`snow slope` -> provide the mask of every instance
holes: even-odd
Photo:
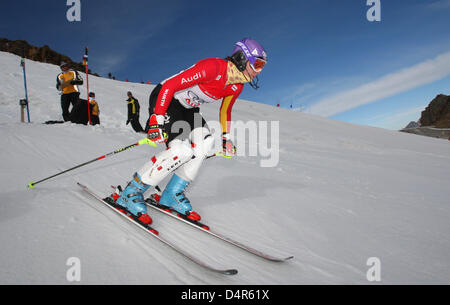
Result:
[[[81,284],[367,284],[368,258],[377,256],[381,263],[381,284],[450,283],[450,142],[380,129],[349,124],[241,100],[233,108],[233,120],[280,121],[279,162],[276,167],[260,167],[261,157],[237,157],[231,160],[216,158],[206,161],[199,177],[189,189],[188,196],[205,221],[218,231],[272,254],[294,255],[296,259],[284,264],[267,262],[156,212],[151,212],[156,228],[166,237],[194,254],[203,256],[209,263],[240,270],[237,276],[221,276],[204,270],[129,224],[82,192],[74,182],[80,181],[104,194],[110,192],[110,184],[123,184],[156,152],[163,148],[138,147],[40,184],[32,190],[26,188],[27,184],[135,142],[143,137],[126,126],[126,91],[131,90],[141,102],[141,123],[145,123],[147,102],[152,86],[122,82],[90,76],[90,86],[96,93],[100,108],[101,126],[86,126],[67,123],[59,125],[43,125],[43,121],[61,119],[59,100],[55,87],[55,78],[59,70],[56,66],[26,60],[32,124],[19,123],[19,99],[24,97],[20,57],[0,51],[0,135],[2,142],[0,153],[0,284],[66,284],[67,258],[78,257],[81,263]],[[207,120],[217,120],[219,105],[207,105],[201,109]],[[82,98],[86,94],[82,86]]]

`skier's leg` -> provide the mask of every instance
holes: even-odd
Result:
[[[189,200],[186,197],[184,192],[186,188],[196,177],[200,168],[208,153],[211,149],[214,143],[213,138],[208,129],[204,127],[193,129],[190,135],[191,144],[193,148],[194,158],[185,163],[176,171],[167,185],[160,199],[159,204],[167,206],[172,208],[178,212],[187,216],[193,220],[200,220],[200,216],[196,213],[192,211],[192,207]]]
[[[188,141],[183,141],[176,139],[170,143],[168,148],[156,155],[139,170],[134,174],[133,179],[127,186],[117,200],[117,203],[123,206],[131,213],[139,217],[139,214],[146,214],[147,212],[146,206],[143,195],[146,190],[151,186],[157,186],[164,178],[178,167],[191,159],[193,155],[193,151]]]
[[[191,144],[193,148],[194,158],[180,167],[176,172],[177,175],[187,181],[192,182],[196,177],[201,166],[203,162],[206,158],[209,152],[212,148],[214,143],[214,139],[209,130],[205,127],[195,129],[191,132],[190,137]]]
[[[166,150],[161,152],[155,156],[148,162],[138,172],[141,176],[143,181],[146,183],[154,186],[159,184],[165,177],[184,163],[192,159],[193,153],[191,146],[187,140],[181,141],[183,140],[175,139],[170,142]]]

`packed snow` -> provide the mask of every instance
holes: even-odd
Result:
[[[101,126],[87,126],[68,123],[53,125],[41,124],[48,120],[61,120],[60,98],[55,88],[56,76],[60,70],[57,66],[26,60],[31,123],[20,123],[19,100],[24,98],[23,77],[19,57],[0,51],[0,131],[2,144],[0,152],[0,284],[71,284],[67,275],[72,257],[79,260],[81,284],[308,284],[450,284],[450,141],[350,124],[242,100],[236,103],[232,114],[233,120],[244,122],[268,122],[269,130],[257,129],[262,136],[255,144],[249,140],[237,148],[248,153],[229,160],[218,157],[207,160],[197,180],[190,186],[187,194],[195,209],[212,228],[237,240],[274,255],[294,255],[294,259],[284,263],[268,262],[166,216],[150,210],[156,228],[162,236],[213,265],[224,268],[238,268],[239,274],[232,276],[221,275],[205,270],[132,225],[82,191],[76,184],[78,180],[105,196],[111,191],[111,185],[126,184],[134,172],[163,147],[140,146],[73,171],[37,185],[35,189],[27,189],[27,184],[133,143],[146,136],[134,132],[126,122],[126,91],[132,91],[141,104],[141,125],[147,120],[148,98],[153,86],[89,76],[91,91],[95,91],[100,110]],[[217,121],[220,103],[201,106],[206,120]],[[268,137],[269,146],[277,148],[270,166],[263,166],[269,157],[262,149]],[[272,139],[271,128],[273,122],[279,122],[279,133]],[[374,267],[380,281],[370,282]],[[81,86],[81,97],[86,98],[86,88]],[[249,153],[257,145],[256,156]],[[168,76],[179,71],[167,71]]]

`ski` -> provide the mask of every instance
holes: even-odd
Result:
[[[262,258],[275,262],[284,262],[289,260],[293,258],[293,256],[283,257],[277,257],[264,253],[249,246],[243,244],[228,237],[224,235],[214,231],[208,226],[204,224],[190,219],[185,216],[180,214],[173,210],[168,207],[160,205],[156,202],[154,198],[150,197],[145,200],[147,205],[153,209],[179,220],[196,228],[217,238],[240,248],[250,253]]]
[[[56,120],[48,120],[50,121],[45,121],[43,124],[51,125],[56,124],[64,124],[65,122],[66,121]]]
[[[193,256],[177,246],[160,236],[158,231],[154,229],[150,226],[139,221],[129,213],[123,210],[116,207],[113,200],[108,200],[108,197],[104,199],[98,195],[88,187],[78,182],[77,181],[77,185],[81,187],[84,191],[114,211],[118,214],[126,219],[141,229],[168,246],[183,256],[187,258],[198,265],[210,271],[226,275],[234,275],[238,273],[238,270],[234,269],[219,269],[212,266],[206,263],[197,257]]]

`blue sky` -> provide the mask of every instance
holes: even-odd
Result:
[[[381,22],[369,22],[365,16],[369,8],[365,0],[263,1],[239,1],[169,0],[165,1],[141,0],[81,0],[81,22],[68,22],[66,0],[51,0],[45,1],[20,0],[2,2],[0,13],[0,36],[13,40],[23,39],[35,45],[46,45],[80,62],[86,45],[90,47],[89,68],[105,77],[109,71],[121,80],[158,82],[190,66],[202,58],[228,56],[235,42],[243,37],[251,37],[261,42],[268,52],[269,61],[260,78],[260,89],[256,91],[247,86],[241,98],[289,108],[348,122],[391,129],[398,129],[419,118],[422,110],[439,93],[450,94],[450,0],[381,0]]]

